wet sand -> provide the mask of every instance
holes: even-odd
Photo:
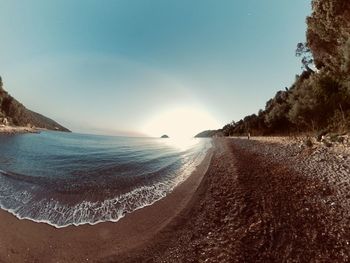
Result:
[[[117,258],[121,254],[128,255],[136,247],[148,242],[152,238],[174,218],[187,204],[196,191],[210,162],[212,152],[210,149],[204,160],[196,169],[188,179],[178,186],[175,189],[171,194],[152,205],[138,210],[127,215],[116,223],[111,222],[101,223],[94,225],[71,226],[63,228],[56,228],[44,223],[38,223],[27,220],[20,220],[6,211],[0,210],[0,262],[100,262],[107,258]]]
[[[125,257],[111,258],[109,262],[350,262],[350,158],[347,147],[330,148],[321,146],[313,147],[300,147],[299,143],[287,138],[257,138],[252,140],[232,138],[215,139],[215,150],[208,170],[196,194],[183,212],[156,236],[152,241]]]
[[[350,156],[346,148],[332,149],[325,147],[305,148],[292,141],[285,139],[256,138],[251,140],[232,138],[219,138],[213,140],[214,146],[211,153],[192,176],[167,197],[153,205],[137,211],[128,215],[117,223],[104,223],[93,226],[70,227],[59,229],[25,220],[21,221],[4,212],[0,212],[0,261],[9,262],[180,262],[350,262]]]

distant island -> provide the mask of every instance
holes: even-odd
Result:
[[[162,135],[161,138],[169,138],[169,136],[167,135]]]
[[[70,130],[64,127],[53,120],[42,115],[38,113],[32,111],[28,109],[10,95],[3,88],[3,84],[1,76],[0,78],[0,125],[4,131],[10,131],[12,127],[14,131],[21,130],[25,131],[25,129],[18,129],[18,127],[25,127],[29,131],[33,130],[37,128],[57,131],[70,132]]]

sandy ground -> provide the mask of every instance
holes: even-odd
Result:
[[[291,140],[287,138],[255,138],[251,140],[232,138],[215,140],[216,148],[209,168],[197,193],[184,211],[154,238],[151,242],[137,250],[130,256],[110,258],[110,262],[350,262],[350,205],[350,157],[347,153],[349,149],[343,146],[331,148],[320,145],[313,147],[302,147],[299,140]]]
[[[219,138],[214,140],[213,150],[196,172],[170,195],[153,205],[130,214],[117,223],[105,223],[92,226],[71,227],[58,229],[24,220],[20,221],[5,212],[0,213],[0,261],[7,262],[198,262],[350,262],[350,157],[347,147],[340,146],[330,148],[320,145],[309,147],[301,146],[300,141],[283,138],[255,138],[251,140],[232,138]]]
[[[203,177],[209,165],[212,153],[210,150],[205,159],[196,169],[189,178],[175,189],[171,194],[152,205],[136,211],[127,215],[119,221],[115,223],[110,222],[94,225],[72,226],[58,229],[43,223],[37,223],[27,220],[20,220],[8,213],[0,210],[0,262],[100,262],[110,257],[114,258],[121,254],[130,256],[134,248],[150,241],[153,236],[171,222],[177,214],[184,209],[194,194]]]

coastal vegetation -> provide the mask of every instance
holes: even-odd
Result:
[[[219,133],[218,132],[217,130],[207,130],[202,132],[201,132],[194,137],[199,138],[212,137],[214,136]]]
[[[306,43],[297,43],[295,55],[301,58],[302,73],[296,76],[293,85],[277,92],[273,98],[266,102],[265,108],[236,122],[231,122],[216,132],[211,131],[201,135],[213,136],[221,133],[226,136],[247,134],[256,135],[272,135],[277,134],[281,135],[307,133],[320,134],[330,132],[347,132],[350,128],[350,2],[346,0],[312,0],[312,13],[307,19]]]
[[[3,82],[0,76],[0,117],[1,123],[8,125],[17,126],[21,126],[42,128],[52,130],[63,131],[68,132],[69,130],[56,122],[38,113],[32,111],[28,109],[5,91],[3,87]]]

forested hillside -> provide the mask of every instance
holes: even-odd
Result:
[[[10,125],[19,126],[34,126],[40,128],[45,128],[51,130],[65,131],[69,131],[68,129],[62,126],[56,122],[42,115],[35,112],[29,110],[19,102],[7,93],[3,88],[3,82],[0,76],[0,120],[4,120],[6,118]]]
[[[297,44],[295,55],[300,57],[303,73],[297,76],[292,86],[277,92],[275,96],[266,103],[265,109],[246,117],[242,120],[225,125],[220,131],[227,135],[236,135],[250,133],[254,135],[288,134],[306,132],[322,133],[327,132],[344,132],[350,130],[350,0],[312,0],[312,14],[307,19],[307,42]]]

